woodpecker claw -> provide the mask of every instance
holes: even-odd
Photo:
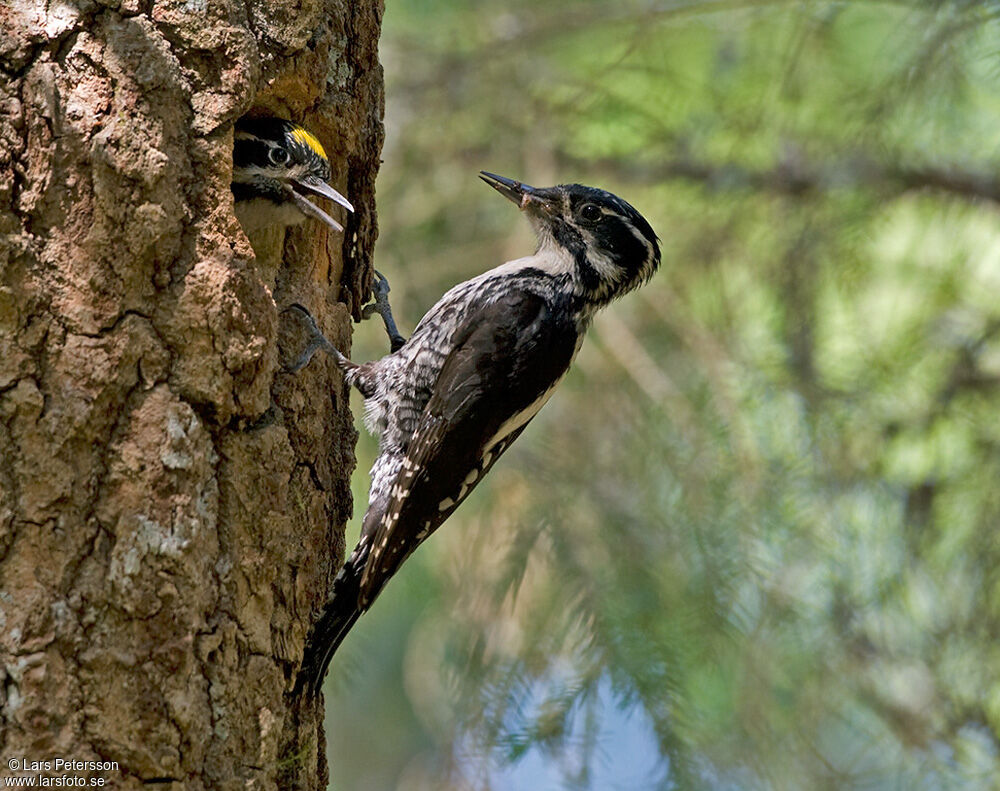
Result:
[[[376,282],[373,291],[373,302],[363,308],[362,313],[363,319],[367,319],[376,313],[381,316],[390,342],[391,353],[399,350],[408,341],[400,333],[395,322],[388,296],[390,288],[387,278],[375,269]]]
[[[298,303],[293,303],[286,308],[281,313],[293,311],[300,315],[309,331],[310,339],[303,351],[292,364],[283,367],[287,373],[296,373],[308,364],[317,350],[323,349],[338,359],[343,357],[342,353],[328,340],[319,328],[313,316],[305,307]]]

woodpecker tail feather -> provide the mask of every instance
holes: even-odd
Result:
[[[359,546],[345,564],[334,582],[332,595],[312,628],[306,644],[303,662],[296,684],[298,690],[307,692],[310,697],[318,695],[330,663],[337,649],[364,611],[359,605],[359,594],[361,577],[367,555],[367,546]]]
[[[313,698],[318,695],[330,663],[336,651],[362,613],[355,605],[342,604],[335,600],[329,602],[320,618],[314,626],[306,648],[306,652],[297,685]]]

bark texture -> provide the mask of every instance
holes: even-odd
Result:
[[[293,378],[280,371],[281,308],[294,300],[310,306],[334,342],[347,349],[351,322],[370,283],[370,254],[375,236],[373,186],[382,140],[382,83],[376,48],[382,9],[380,0],[4,0],[0,7],[0,739],[0,778],[10,757],[118,761],[118,772],[98,772],[115,788],[308,788],[326,786],[321,711],[289,696],[313,611],[322,603],[342,555],[356,436],[343,383],[324,360]],[[341,237],[312,222],[265,241],[256,257],[233,215],[230,188],[233,121],[247,112],[292,118],[314,131],[328,149],[337,187],[358,207]]]

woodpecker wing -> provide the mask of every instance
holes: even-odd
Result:
[[[361,582],[359,606],[365,610],[399,566],[459,505],[542,406],[568,368],[576,352],[580,336],[568,310],[560,310],[535,293],[512,292],[471,311],[452,336],[452,350],[446,358],[415,431],[371,541],[371,549]]]

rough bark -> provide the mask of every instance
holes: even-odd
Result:
[[[0,739],[0,778],[10,775],[9,758],[117,761],[118,771],[98,771],[112,788],[137,788],[150,781],[179,788],[317,788],[326,785],[321,711],[289,696],[312,614],[324,599],[341,557],[356,436],[345,390],[331,366],[320,360],[295,378],[281,372],[279,341],[286,331],[279,309],[294,300],[311,307],[336,344],[349,346],[351,318],[371,280],[369,258],[375,235],[373,185],[381,145],[382,83],[376,50],[382,7],[380,0],[4,0],[0,6]],[[299,119],[325,142],[338,186],[358,207],[342,237],[311,222],[270,240],[274,255],[256,257],[233,215],[230,182],[233,121],[248,112]]]

